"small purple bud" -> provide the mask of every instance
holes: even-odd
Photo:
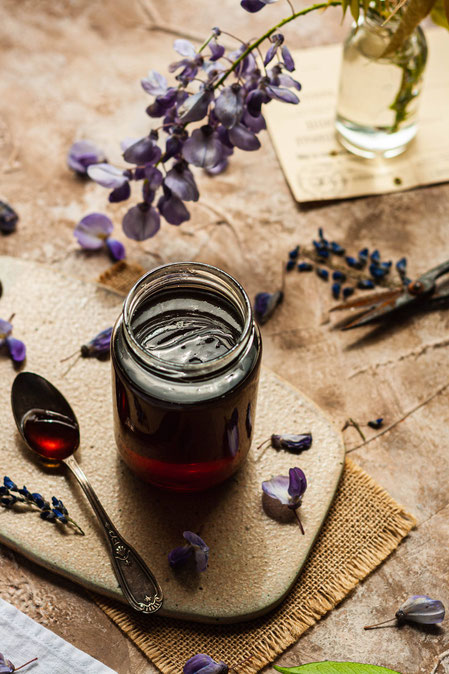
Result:
[[[126,256],[125,248],[123,244],[119,241],[115,239],[109,238],[106,241],[106,245],[109,253],[113,261],[118,261],[124,259]]]
[[[289,72],[293,72],[295,69],[295,64],[291,54],[287,46],[283,45],[281,49],[282,56],[283,60],[285,66]]]
[[[224,46],[217,44],[219,43],[215,40],[214,40],[209,43],[209,48],[211,52],[210,61],[214,62],[218,60],[224,55],[225,51],[225,50]]]

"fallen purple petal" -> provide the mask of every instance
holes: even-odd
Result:
[[[189,658],[185,664],[183,670],[183,674],[228,674],[229,670],[228,666],[223,661],[217,662],[207,655],[201,653]]]
[[[74,235],[78,242],[83,248],[93,250],[99,249],[103,246],[104,242],[111,233],[113,229],[113,223],[107,216],[100,213],[91,213],[83,218],[76,226],[74,230]]]
[[[278,476],[266,481],[262,482],[262,488],[265,494],[266,494],[272,498],[279,500],[283,505],[290,505],[291,501],[290,496],[288,491],[289,483],[289,478],[286,476]]]
[[[24,361],[26,356],[26,349],[25,344],[21,341],[13,337],[7,336],[5,341],[10,355],[13,361],[19,363]]]
[[[192,557],[194,553],[192,545],[184,545],[175,548],[169,552],[168,557],[168,562],[172,568],[177,568],[185,565]]]

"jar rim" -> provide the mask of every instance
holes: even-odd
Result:
[[[130,290],[125,300],[122,312],[125,338],[133,353],[142,361],[151,368],[170,377],[183,378],[195,378],[222,370],[235,361],[245,350],[251,337],[254,320],[251,304],[246,292],[240,283],[231,275],[215,266],[198,262],[178,262],[164,264],[153,269],[142,276]],[[203,282],[204,287],[214,290],[213,285],[207,286],[207,277],[214,278],[225,287],[237,296],[241,304],[238,308],[241,312],[242,318],[242,327],[236,344],[226,352],[210,360],[199,363],[178,363],[165,360],[153,354],[142,346],[135,334],[132,323],[134,312],[140,301],[147,297],[152,283],[165,278],[164,286],[153,288],[153,293],[166,287],[167,275],[169,275],[169,281],[179,288],[179,281],[192,279],[199,283]]]

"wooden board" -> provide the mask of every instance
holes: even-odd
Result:
[[[344,448],[341,435],[314,403],[266,368],[262,371],[253,450],[244,468],[224,484],[210,491],[194,495],[171,494],[148,486],[133,476],[117,456],[112,429],[111,379],[109,362],[80,359],[68,373],[64,359],[101,330],[112,324],[120,311],[123,298],[98,286],[62,276],[41,265],[0,256],[0,275],[5,289],[0,306],[2,319],[15,312],[14,335],[27,343],[26,369],[45,376],[67,397],[78,418],[81,430],[81,448],[77,457],[114,523],[147,561],[165,591],[164,615],[206,622],[235,622],[263,615],[282,600],[300,572],[332,501],[344,462]],[[85,497],[71,476],[66,477],[63,470],[45,471],[24,446],[15,426],[9,402],[10,389],[16,373],[11,361],[3,354],[0,359],[0,427],[0,473],[49,498],[53,495],[63,499],[71,515],[87,533],[85,537],[61,531],[59,527],[41,521],[37,514],[0,510],[0,540],[45,567],[102,594],[123,600],[109,562],[106,545]],[[261,482],[274,475],[285,474],[295,464],[305,471],[309,483],[301,511],[306,534],[302,537],[294,517],[282,522],[269,516],[263,506]],[[203,574],[175,574],[167,564],[167,553],[182,542],[183,530],[198,531],[211,548],[209,568]],[[313,448],[297,457],[270,449],[263,455],[254,448],[274,432],[307,432],[313,432]]]

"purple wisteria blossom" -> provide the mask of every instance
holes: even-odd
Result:
[[[279,501],[295,512],[302,534],[304,534],[304,530],[300,519],[297,510],[301,505],[303,495],[307,488],[307,481],[304,473],[299,467],[289,468],[289,476],[279,476],[275,477],[270,480],[262,482],[262,489],[268,496]]]
[[[380,622],[372,625],[365,626],[364,629],[367,630],[374,629],[378,627],[394,620],[400,625],[407,621],[421,624],[434,625],[439,624],[444,620],[445,614],[445,608],[443,603],[439,600],[433,599],[426,595],[413,595],[406,600],[395,613],[395,617]]]
[[[80,175],[86,175],[88,167],[100,163],[107,162],[106,156],[102,149],[96,146],[93,142],[85,140],[80,140],[73,143],[68,152],[67,159],[67,166]]]
[[[281,33],[266,34],[265,66],[260,66],[252,53],[257,48],[262,48],[257,40],[252,43],[240,42],[237,49],[229,51],[220,42],[221,30],[214,27],[211,35],[200,47],[185,39],[175,39],[174,48],[180,57],[168,66],[173,79],[151,69],[141,81],[142,90],[153,99],[145,110],[151,120],[158,120],[143,138],[122,140],[123,160],[129,168],[118,168],[103,161],[87,168],[88,175],[99,184],[110,190],[109,202],[125,201],[134,193],[133,184],[141,182],[140,196],[123,216],[122,225],[125,235],[139,241],[147,240],[159,231],[162,220],[176,227],[191,218],[186,204],[199,200],[197,177],[193,167],[201,168],[211,175],[219,174],[226,169],[230,157],[236,149],[248,152],[257,151],[261,146],[259,135],[266,127],[262,109],[273,99],[297,105],[300,85],[290,74],[294,69],[294,62]],[[276,0],[242,0],[242,5],[247,11],[255,12]],[[274,299],[275,303],[280,301],[279,293]],[[274,304],[270,301],[269,312]]]
[[[185,664],[183,670],[183,674],[227,674],[229,670],[228,666],[223,662],[218,662],[212,659],[209,655],[203,654],[197,654],[190,658]]]
[[[172,568],[178,568],[185,565],[192,557],[195,562],[197,571],[201,572],[206,570],[208,564],[209,552],[209,548],[200,536],[190,531],[183,531],[183,537],[187,542],[185,545],[175,548],[169,553],[168,558],[169,563]]]
[[[11,336],[13,328],[11,321],[13,317],[12,317],[7,321],[0,318],[0,349],[4,347],[6,348],[11,359],[16,363],[20,363],[24,361],[26,356],[26,348],[23,342]]]
[[[83,218],[77,225],[74,230],[74,235],[81,247],[88,250],[98,250],[104,247],[105,245],[112,259],[117,261],[123,259],[126,254],[123,244],[110,236],[113,230],[113,223],[108,217],[100,213],[91,213]]]

